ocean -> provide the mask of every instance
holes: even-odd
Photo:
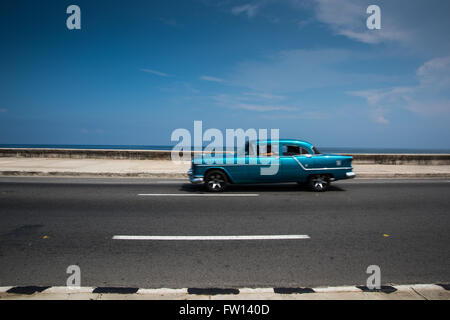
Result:
[[[174,146],[166,145],[74,145],[66,144],[68,145],[58,144],[0,144],[0,148],[45,148],[68,149],[109,149],[116,150],[120,149],[133,150],[171,150]],[[450,149],[420,149],[398,148],[367,148],[345,147],[317,147],[323,153],[343,153],[356,154],[360,153],[383,154],[450,154]]]

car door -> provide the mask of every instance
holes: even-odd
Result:
[[[267,144],[264,148],[260,148],[258,144],[255,151],[257,155],[253,157],[249,157],[249,161],[247,165],[247,169],[249,177],[252,181],[249,182],[262,183],[266,182],[269,183],[281,181],[279,167],[280,169],[280,159],[278,150],[272,150],[272,144]]]
[[[285,182],[295,182],[293,181],[301,182],[306,180],[308,175],[308,169],[313,167],[314,160],[312,156],[308,150],[299,145],[292,145],[286,144],[282,146],[282,151],[280,171],[281,179]]]

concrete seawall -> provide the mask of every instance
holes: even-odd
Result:
[[[89,149],[52,149],[30,148],[0,148],[0,157],[33,158],[45,158],[88,159],[105,159],[112,160],[116,159],[125,160],[171,160],[171,151],[163,150],[131,150]],[[402,165],[406,164],[411,165],[450,165],[450,154],[342,154],[353,156],[354,159],[353,164],[381,164]]]

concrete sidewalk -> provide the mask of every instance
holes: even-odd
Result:
[[[126,177],[169,178],[187,178],[186,173],[190,166],[190,163],[182,164],[166,160],[118,160],[96,159],[66,159],[44,158],[23,158],[5,157],[0,159],[0,175],[5,176],[64,176],[99,177]],[[361,164],[354,164],[354,170],[358,178],[450,178],[450,165],[395,165]]]

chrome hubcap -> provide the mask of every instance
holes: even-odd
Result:
[[[326,178],[327,177],[322,176],[318,176],[314,178],[313,179],[313,184],[314,188],[318,190],[322,190],[327,186],[328,182]]]
[[[217,174],[210,176],[208,181],[208,185],[211,189],[216,190],[217,190],[221,189],[224,183],[225,182],[223,177],[221,175]]]

